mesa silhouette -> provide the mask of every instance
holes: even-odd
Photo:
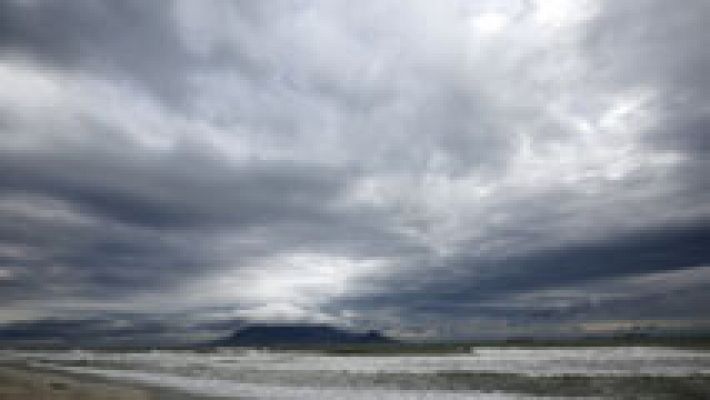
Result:
[[[220,346],[287,346],[300,345],[304,346],[325,345],[393,343],[394,340],[383,335],[377,331],[370,331],[363,333],[352,332],[326,325],[316,324],[260,324],[249,326],[235,332],[229,337],[216,341],[213,345]]]

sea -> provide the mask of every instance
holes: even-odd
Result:
[[[374,354],[340,355],[314,351],[276,351],[253,349],[241,349],[120,351],[60,350],[47,351],[0,350],[0,363],[41,370],[169,390],[199,399],[433,399],[528,399],[551,398],[633,398],[656,399],[710,398],[710,351],[703,349],[619,346],[615,347],[472,347],[454,354]]]

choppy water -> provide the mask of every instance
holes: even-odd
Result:
[[[651,347],[607,347],[603,348],[480,348],[464,354],[440,355],[392,355],[338,356],[319,353],[248,351],[227,351],[204,353],[184,351],[118,352],[79,351],[1,351],[0,361],[24,364],[30,366],[166,388],[200,396],[264,399],[510,399],[560,396],[565,398],[587,396],[606,398],[623,397],[666,398],[678,396],[710,396],[710,351]]]

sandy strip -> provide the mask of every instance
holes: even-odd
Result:
[[[154,390],[130,387],[119,383],[92,381],[55,373],[3,366],[0,366],[0,400],[158,400],[174,398],[166,393]]]

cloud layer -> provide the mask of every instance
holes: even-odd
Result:
[[[260,2],[12,1],[0,4],[0,256],[0,300],[7,329],[38,329],[83,321],[92,333],[116,315],[126,333],[179,313],[190,327],[246,320],[305,320],[374,326],[402,335],[469,336],[549,329],[580,330],[641,319],[662,326],[700,327],[710,317],[701,308],[710,284],[708,158],[710,52],[704,46],[710,9],[705,1],[688,1],[681,6],[658,0],[620,2],[503,0],[475,2]]]

